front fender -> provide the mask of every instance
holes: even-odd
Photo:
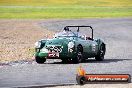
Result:
[[[40,48],[35,48],[36,53],[37,52],[41,50],[39,49],[42,49],[45,45],[45,43],[49,40],[43,39],[38,41],[41,42]]]

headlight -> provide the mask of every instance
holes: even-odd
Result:
[[[74,42],[70,42],[69,41],[68,46],[69,49],[74,48],[74,44],[75,46]]]
[[[35,48],[40,48],[41,46],[41,42],[39,41],[35,43]]]

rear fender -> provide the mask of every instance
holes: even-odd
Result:
[[[98,54],[102,44],[105,48],[105,52],[106,50],[106,44],[100,39],[96,39],[95,41],[97,42],[98,46]]]

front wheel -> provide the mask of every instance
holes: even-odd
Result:
[[[35,58],[37,63],[39,64],[43,64],[46,60],[46,58],[41,58],[37,56]]]
[[[83,47],[82,46],[78,46],[77,49],[77,56],[71,60],[73,60],[73,63],[78,63],[82,62],[82,58],[83,56],[82,55],[83,51]]]
[[[97,56],[95,56],[95,59],[98,61],[103,61],[104,59],[105,51],[106,49],[104,44],[103,43],[100,47],[100,48],[99,52]]]
[[[68,58],[63,58],[62,61],[62,63],[66,64],[70,62],[70,59]]]

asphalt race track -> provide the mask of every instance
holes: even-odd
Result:
[[[45,20],[42,22],[37,25],[39,25],[44,28],[46,28],[50,30],[57,31],[67,25],[89,25],[93,26],[94,32],[94,37],[103,39],[106,44],[107,52],[106,50],[105,60],[103,61],[95,61],[94,59],[90,59],[84,63],[76,64],[63,64],[62,65],[61,60],[47,60],[46,63],[42,64],[38,64],[34,61],[22,61],[14,62],[10,63],[7,65],[0,66],[0,87],[16,87],[37,86],[51,85],[70,84],[76,84],[76,82],[75,77],[77,72],[77,68],[81,65],[85,69],[87,73],[104,73],[102,74],[119,73],[128,74],[132,75],[132,18],[97,18],[93,19],[83,19],[63,20]]]

